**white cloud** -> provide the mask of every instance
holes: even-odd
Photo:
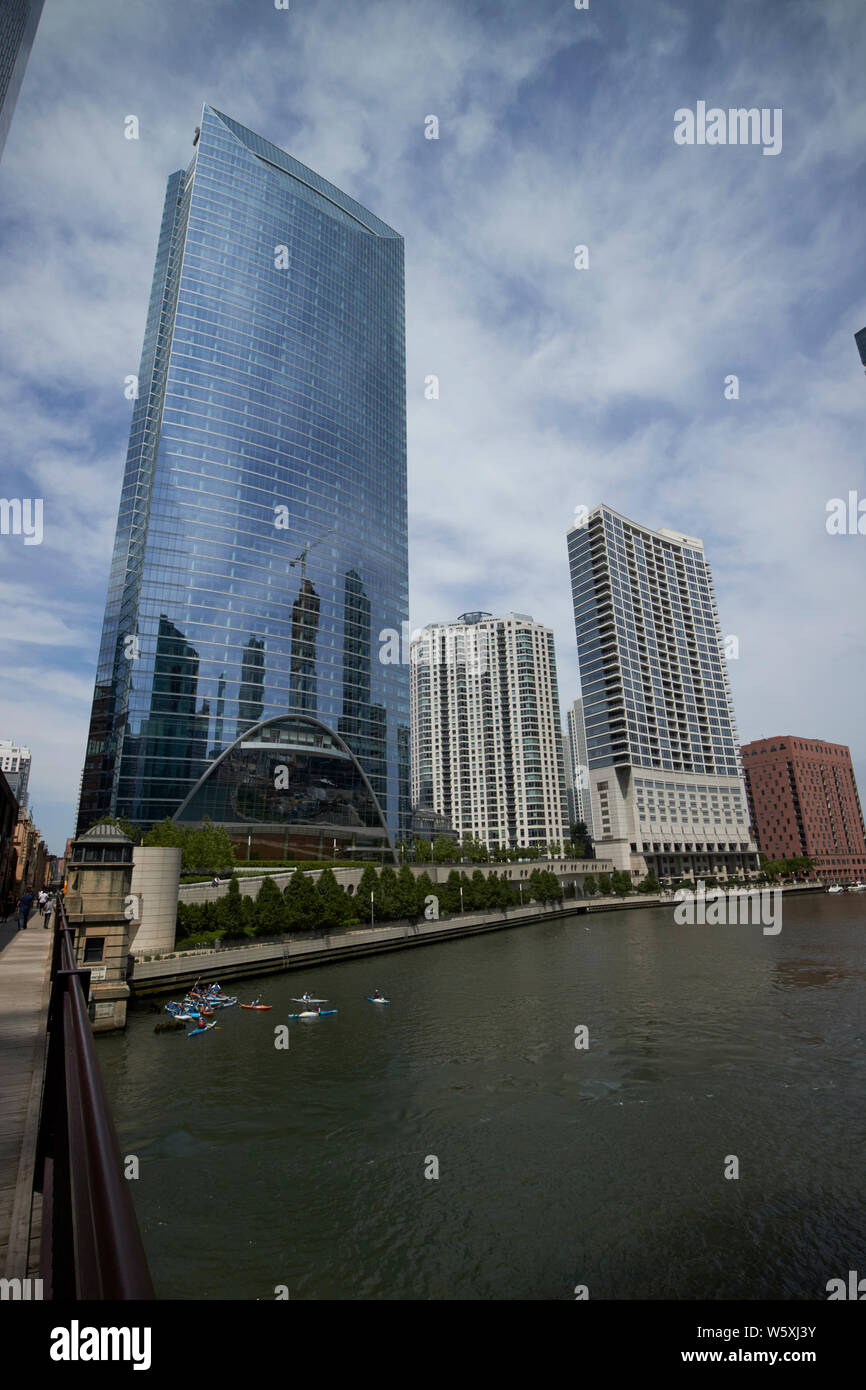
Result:
[[[565,537],[576,504],[605,500],[636,520],[705,536],[725,631],[740,635],[741,657],[730,665],[741,736],[797,731],[856,744],[863,674],[860,538],[828,538],[822,526],[826,498],[865,485],[861,439],[865,384],[851,336],[866,320],[855,233],[861,218],[853,174],[862,146],[866,44],[856,2],[798,4],[782,31],[741,0],[709,18],[675,3],[583,14],[558,4],[501,4],[494,20],[456,4],[331,3],[285,13],[221,3],[47,6],[0,177],[16,219],[6,224],[4,314],[6,385],[0,391],[0,432],[14,477],[41,487],[64,523],[25,557],[0,550],[0,572],[15,589],[0,609],[8,652],[45,646],[49,673],[39,708],[54,728],[66,709],[54,646],[77,649],[77,705],[95,654],[129,419],[122,378],[137,369],[166,176],[189,161],[201,100],[227,111],[367,203],[406,236],[412,625],[479,608],[527,610],[556,629],[563,704],[578,692]],[[679,148],[672,143],[674,109],[697,100],[784,108],[784,153],[770,160],[751,148]],[[79,726],[66,769],[67,805],[73,807],[86,728]],[[141,140],[123,140],[123,116],[140,115]],[[573,246],[590,246],[590,271],[573,269]],[[723,400],[726,373],[740,376],[740,401]],[[423,399],[426,374],[440,376],[440,400]],[[424,116],[439,116],[440,140],[424,140]],[[11,728],[18,706],[0,705],[0,729]]]

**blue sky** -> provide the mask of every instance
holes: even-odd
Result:
[[[850,744],[864,790],[864,536],[826,533],[827,500],[866,492],[863,446],[866,384],[852,336],[866,321],[863,195],[866,130],[866,37],[860,0],[727,0],[719,6],[629,0],[576,10],[572,1],[293,0],[287,12],[267,0],[47,0],[0,170],[0,496],[44,498],[44,543],[0,535],[0,733],[32,747],[31,802],[52,850],[61,851],[74,819],[129,421],[123,377],[137,372],[166,177],[188,163],[203,100],[228,113],[348,191],[403,234],[406,244],[411,616],[414,627],[476,609],[525,611],[554,627],[563,705],[579,692],[565,537],[576,506],[605,501],[636,521],[703,537],[714,576],[723,632],[740,640],[730,674],[741,740],[784,732]],[[782,153],[768,158],[758,146],[676,145],[674,112],[697,106],[782,108]],[[575,245],[589,246],[589,270],[574,269]],[[126,115],[139,117],[140,140],[124,139]],[[427,375],[440,377],[439,400],[424,399]],[[739,400],[725,400],[724,380],[739,376]],[[426,116],[437,115],[440,139],[424,139]]]

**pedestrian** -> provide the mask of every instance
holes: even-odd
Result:
[[[50,929],[51,925],[52,913],[54,906],[54,900],[50,896],[47,900],[43,910],[43,927],[46,929]]]
[[[38,905],[44,917],[47,901],[48,903],[48,895],[44,888],[39,891],[38,898]]]
[[[18,926],[20,930],[26,930],[28,917],[33,905],[34,900],[34,896],[30,890],[25,888],[18,902]]]

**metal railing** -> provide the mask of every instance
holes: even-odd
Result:
[[[34,1189],[43,1195],[40,1271],[45,1297],[57,1300],[134,1300],[155,1298],[141,1236],[122,1166],[120,1149],[108,1106],[91,1030],[88,1006],[90,971],[75,968],[73,930],[69,925],[62,899],[57,897],[53,946],[46,1067],[38,1134]]]

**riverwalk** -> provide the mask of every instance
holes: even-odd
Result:
[[[243,945],[164,954],[160,957],[136,961],[130,985],[134,996],[145,996],[188,987],[204,976],[231,980],[289,970],[305,969],[347,959],[548,921],[562,917],[634,910],[676,906],[672,891],[661,895],[631,895],[610,899],[569,898],[554,907],[542,908],[535,904],[415,923],[401,921],[378,927],[356,928],[255,942]],[[793,893],[823,891],[809,884],[782,890]]]
[[[46,1026],[50,988],[49,974],[53,933],[43,929],[41,916],[34,911],[26,931],[19,931],[12,919],[0,927],[0,1270],[6,1278],[24,1278],[37,1273],[38,1246],[30,1244],[31,1205],[42,1200],[32,1194],[38,1120],[46,1050]]]
[[[157,960],[136,961],[131,987],[136,997],[188,986],[203,975],[218,975],[221,980],[236,979],[285,970],[305,969],[336,961],[526,925],[572,914],[575,909],[572,903],[543,911],[536,905],[509,908],[507,912],[467,914],[461,917],[413,923],[402,921],[380,927],[358,928],[267,942],[252,942],[248,945],[184,953]]]

